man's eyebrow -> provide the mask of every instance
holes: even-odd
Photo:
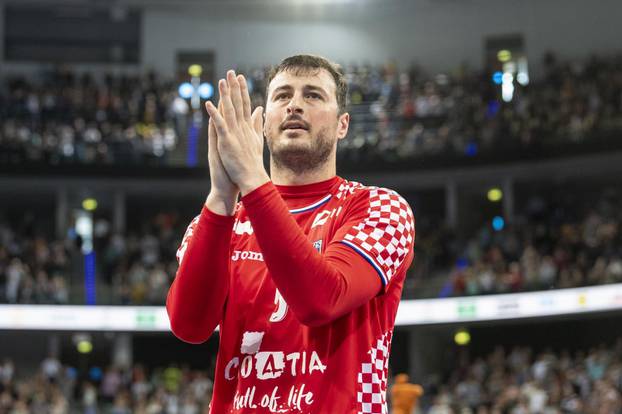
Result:
[[[323,94],[327,96],[327,92],[322,88],[318,86],[308,84],[304,86],[304,89],[309,90],[318,91]]]
[[[327,93],[324,89],[320,87],[315,85],[308,84],[303,86],[303,89],[308,90],[318,91],[325,95],[327,95]],[[290,85],[283,85],[276,88],[272,91],[272,94],[274,94],[281,91],[292,91],[294,88]]]
[[[274,94],[275,93],[279,91],[289,91],[293,90],[293,87],[289,85],[282,85],[284,86],[280,86],[274,89],[272,93]]]

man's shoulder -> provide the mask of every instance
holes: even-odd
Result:
[[[407,205],[409,204],[405,200],[397,191],[384,187],[366,185],[359,182],[346,180],[344,179],[335,194],[336,199],[344,201],[347,200],[353,200],[371,202],[375,200],[382,199],[394,198]]]

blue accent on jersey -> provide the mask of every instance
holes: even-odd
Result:
[[[350,242],[342,239],[341,243],[345,244],[353,249],[362,256],[365,260],[369,262],[379,275],[381,279],[383,286],[387,285],[388,281],[383,271],[366,252],[364,252],[361,248]]]
[[[295,214],[310,211],[328,202],[332,196],[331,194],[330,194],[325,197],[317,202],[305,207],[290,210],[289,209],[290,213]]]

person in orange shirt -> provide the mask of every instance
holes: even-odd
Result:
[[[419,385],[409,383],[409,378],[407,374],[398,374],[395,378],[395,382],[391,389],[392,410],[392,414],[411,414],[417,404],[418,400],[424,393],[423,388]]]

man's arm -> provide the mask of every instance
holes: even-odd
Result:
[[[379,220],[374,216],[361,217],[361,221],[344,233],[343,244],[333,243],[328,247],[323,256],[316,251],[291,216],[284,202],[271,182],[263,166],[263,137],[262,108],[257,108],[252,113],[246,81],[243,76],[236,76],[233,71],[227,71],[227,80],[221,79],[218,84],[222,105],[221,111],[208,101],[206,106],[218,137],[218,151],[224,168],[232,181],[237,184],[243,196],[243,201],[271,276],[288,304],[301,322],[310,325],[322,325],[339,317],[372,299],[388,282],[397,269],[408,265],[412,259],[414,224],[410,210],[402,199],[393,193],[373,202],[378,208],[374,211],[371,201],[364,213],[387,214]],[[405,206],[395,220],[392,210],[394,205]],[[407,236],[395,235],[403,230],[404,225],[409,228]],[[385,204],[387,196],[391,204]]]
[[[233,216],[239,190],[226,173],[217,150],[217,137],[213,122],[210,118],[208,133],[208,160],[210,175],[211,189],[201,213],[189,226],[177,254],[179,266],[175,279],[168,293],[166,306],[173,333],[179,338],[187,342],[198,343],[206,341],[222,318],[229,287],[229,248],[232,228],[234,220]]]
[[[270,182],[241,198],[244,205],[271,276],[288,305],[301,323],[311,326],[319,326],[330,322],[365,304],[381,292],[399,268],[410,265],[413,257],[414,223],[408,206],[397,194],[387,192],[381,195],[388,201],[377,202],[368,198],[356,206],[357,211],[349,212],[350,217],[328,245],[323,255],[317,252],[289,212],[285,203],[274,186]],[[367,244],[357,241],[378,239],[371,248],[366,248]],[[390,206],[401,213],[390,213],[385,206]]]
[[[234,220],[233,216],[224,216],[213,213],[205,205],[202,212],[189,226],[177,254],[179,266],[176,276],[169,290],[166,303],[172,331],[178,338],[191,343],[200,343],[207,340],[222,319],[225,303],[229,289],[229,244]]]

